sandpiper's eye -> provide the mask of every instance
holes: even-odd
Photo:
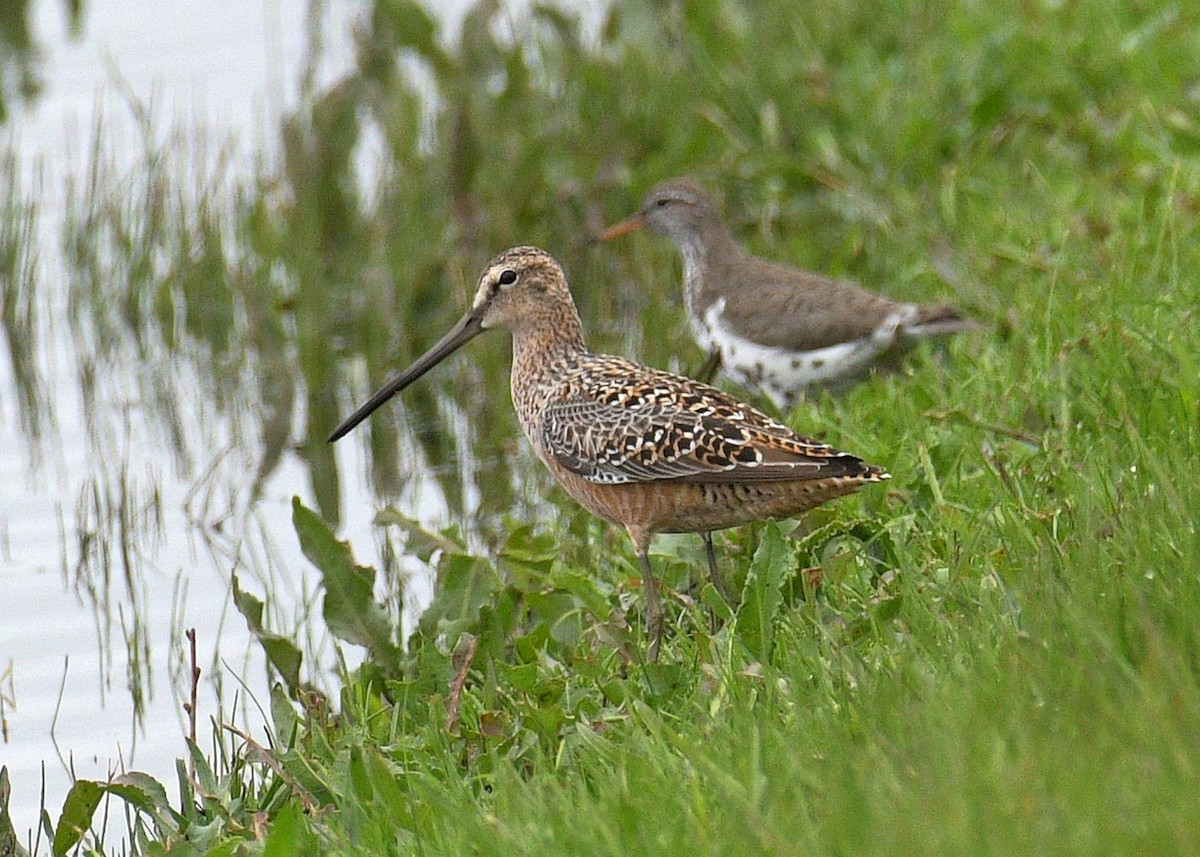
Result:
[[[660,208],[665,206],[671,201],[667,198],[659,198],[655,200],[655,206]]]
[[[505,287],[513,285],[517,280],[517,276],[516,272],[510,269],[505,270],[499,275],[498,282],[500,286]]]

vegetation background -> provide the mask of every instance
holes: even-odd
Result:
[[[78,315],[166,355],[203,353],[204,395],[254,414],[263,475],[292,453],[306,461],[317,510],[295,505],[296,533],[325,578],[324,617],[335,637],[370,653],[331,700],[311,689],[299,647],[263,624],[263,603],[240,587],[235,598],[278,672],[269,746],[230,732],[206,751],[189,742],[178,803],[146,777],[77,785],[60,816],[42,826],[55,852],[103,845],[87,828],[106,792],[130,806],[135,847],[150,853],[693,854],[1200,854],[1200,538],[1200,335],[1196,319],[1200,185],[1200,7],[1153,0],[976,3],[692,0],[614,3],[591,33],[568,11],[537,5],[524,17],[482,0],[451,35],[414,1],[376,0],[361,22],[356,71],[310,99],[281,129],[285,162],[252,184],[180,193],[167,163],[151,159],[145,197],[83,196],[69,231]],[[597,248],[587,238],[634,207],[653,181],[686,172],[713,189],[738,234],[756,253],[854,279],[897,298],[956,300],[988,327],[838,397],[817,396],[786,416],[790,424],[889,468],[893,482],[808,517],[799,527],[767,523],[727,535],[719,553],[741,596],[732,604],[690,581],[703,562],[699,539],[660,539],[654,561],[673,595],[662,664],[643,663],[636,564],[623,537],[575,509],[520,445],[506,392],[506,342],[482,342],[405,395],[398,420],[376,418],[365,436],[378,495],[403,499],[412,479],[436,478],[452,523],[439,533],[415,525],[403,504],[380,515],[396,551],[436,565],[440,594],[404,648],[389,569],[360,568],[332,534],[341,514],[338,463],[323,438],[362,394],[427,347],[459,314],[483,261],[510,244],[538,243],[564,262],[594,346],[685,371],[701,361],[682,323],[676,250],[653,236]],[[356,154],[368,141],[386,156],[365,188]]]

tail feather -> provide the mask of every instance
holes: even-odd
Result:
[[[977,330],[982,327],[979,323],[963,314],[955,307],[945,304],[920,306],[917,319],[904,327],[903,331],[906,335],[919,337],[938,336]]]

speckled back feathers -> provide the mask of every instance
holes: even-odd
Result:
[[[538,383],[536,396],[520,396],[537,412],[528,415],[542,452],[571,472],[595,483],[693,482],[718,483],[795,481],[844,476],[867,482],[885,478],[883,471],[828,445],[800,435],[753,408],[712,387],[617,357],[581,352]]]

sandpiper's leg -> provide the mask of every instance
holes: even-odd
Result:
[[[639,560],[641,567],[646,595],[647,623],[647,630],[649,641],[647,652],[647,659],[653,662],[657,660],[663,629],[663,611],[647,554],[639,552]]]
[[[712,532],[707,531],[702,533],[705,545],[710,579],[714,587],[723,599],[732,606],[730,596],[718,571]]]
[[[648,551],[653,533],[635,524],[626,524],[626,528],[632,542],[640,564],[645,592],[647,619],[646,627],[649,640],[646,657],[651,661],[657,660],[663,629],[663,612],[657,589],[648,557]]]

